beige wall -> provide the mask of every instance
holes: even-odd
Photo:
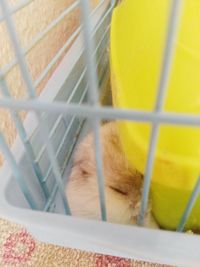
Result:
[[[14,15],[14,19],[20,41],[23,48],[27,47],[30,42],[37,34],[39,32],[46,28],[48,24],[70,5],[75,0],[34,0],[32,3]],[[73,12],[68,15],[35,46],[28,54],[26,58],[28,63],[28,65],[33,81],[35,81],[51,60],[56,53],[61,48],[77,26],[80,24],[80,13],[77,7]],[[0,23],[0,67],[1,69],[14,58],[14,54],[10,44],[8,34],[4,23]],[[6,80],[9,86],[12,96],[16,98],[22,98],[26,96],[25,89],[20,73],[19,69],[16,65],[6,76]],[[4,132],[7,140],[11,145],[16,135],[16,131],[8,111],[0,109],[0,130]],[[41,83],[37,89],[37,95],[41,91],[54,69],[53,68],[46,79]],[[17,4],[21,0],[9,0],[11,5]],[[99,0],[91,0],[92,6],[99,2]],[[0,157],[0,165],[2,162],[2,157]],[[23,113],[21,117],[25,117]]]

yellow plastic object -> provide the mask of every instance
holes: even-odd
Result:
[[[166,0],[124,0],[113,12],[111,27],[111,77],[114,106],[149,111],[154,110],[161,68],[163,52],[165,46],[167,25],[172,1]],[[151,191],[154,217],[163,228],[176,229],[189,197],[200,173],[200,129],[193,127],[162,125],[160,128],[153,173]],[[200,114],[200,0],[183,0],[183,8],[177,38],[175,54],[171,71],[166,98],[163,109],[167,111],[183,113]],[[151,125],[147,123],[143,123],[123,121],[119,122],[120,135],[124,150],[130,163],[140,171],[144,173],[148,150]],[[199,198],[187,223],[186,228],[194,229],[200,227],[200,198]]]

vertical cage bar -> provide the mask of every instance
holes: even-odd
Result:
[[[177,230],[178,232],[182,232],[183,231],[187,221],[191,213],[193,208],[200,193],[200,177],[199,177],[195,186],[191,195],[187,204],[184,212],[179,225],[178,224]]]
[[[21,189],[29,205],[32,209],[38,209],[37,205],[25,182],[25,180],[24,176],[18,166],[5,140],[3,135],[0,132],[0,149],[3,153],[3,154],[11,169],[15,177],[17,182]]]
[[[163,105],[168,84],[173,57],[175,48],[174,44],[177,36],[177,31],[179,20],[182,2],[181,0],[171,0],[171,8],[168,27],[167,34],[166,43],[164,52],[163,61],[160,80],[155,108],[155,112],[161,112]],[[150,144],[148,154],[147,162],[145,171],[144,184],[142,194],[142,199],[141,208],[138,220],[138,225],[143,225],[146,211],[147,210],[151,179],[153,168],[154,159],[156,148],[159,131],[159,126],[156,122],[152,126],[150,140]]]
[[[18,38],[13,20],[9,13],[9,9],[8,4],[6,0],[2,0],[0,1],[1,7],[5,17],[5,21],[8,29],[9,34],[15,53],[21,72],[22,76],[27,88],[28,92],[30,98],[35,99],[36,99],[35,89],[26,63],[20,43]],[[49,136],[49,130],[45,120],[43,120],[41,114],[37,112],[36,111],[37,120],[38,118],[39,130],[40,134],[45,145],[49,156],[50,161],[52,165],[53,171],[55,178],[57,184],[62,198],[65,211],[68,214],[70,214],[70,211],[68,203],[63,187],[62,179],[57,160],[55,157],[55,153],[50,139]]]
[[[27,152],[28,160],[29,158],[30,163],[32,166],[37,178],[40,185],[42,189],[46,199],[49,197],[49,191],[45,183],[42,182],[43,178],[43,177],[39,164],[38,165],[36,161],[35,163],[35,157],[34,152],[30,143],[27,136],[26,131],[24,128],[23,124],[17,112],[12,110],[10,110],[11,115],[20,138]],[[3,78],[0,72],[0,88],[4,96],[11,98],[11,96],[9,92],[8,87],[5,80],[3,80]]]
[[[90,9],[88,0],[82,0],[80,1],[82,17],[83,30],[85,46],[85,54],[87,70],[88,83],[89,83],[88,87],[89,97],[90,104],[95,108],[98,104],[98,80],[95,66],[94,53],[94,44],[92,36],[92,30],[90,20]],[[100,206],[101,212],[101,216],[102,220],[106,221],[106,212],[104,182],[102,163],[100,137],[100,124],[99,119],[95,118],[91,120],[94,133],[94,140],[95,152],[96,162],[97,178],[99,194]]]

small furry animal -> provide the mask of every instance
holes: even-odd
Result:
[[[109,222],[123,224],[135,224],[138,216],[140,207],[141,191],[143,180],[143,176],[137,171],[129,166],[121,147],[117,126],[116,122],[110,122],[103,125],[100,130],[100,137],[102,152],[102,157],[103,171],[105,183],[105,194],[107,214],[107,219]],[[81,143],[76,151],[70,176],[67,184],[66,191],[67,196],[71,210],[73,216],[83,217],[93,219],[100,219],[99,192],[98,194],[96,167],[93,139],[93,133],[90,133]],[[150,227],[157,228],[157,225],[153,219],[149,211],[146,217],[146,223]]]

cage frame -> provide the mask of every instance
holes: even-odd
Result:
[[[8,183],[12,177],[12,173],[7,163],[0,169],[0,176],[5,178],[1,180],[2,184],[0,191],[0,210],[7,218],[23,225],[40,241],[87,251],[148,261],[182,266],[199,266],[200,259],[200,255],[197,250],[200,244],[200,239],[196,236],[174,232],[159,230],[145,229],[142,227],[117,225],[105,222],[100,222],[77,218],[66,215],[46,213],[25,208],[14,207],[7,200],[7,193]],[[159,108],[154,112],[142,112],[131,110],[112,109],[108,107],[104,108],[98,106],[98,100],[95,94],[91,97],[92,105],[79,106],[76,104],[69,104],[67,105],[55,102],[51,104],[45,101],[46,94],[44,90],[37,104],[35,100],[13,101],[8,98],[0,99],[0,106],[14,110],[33,110],[37,112],[47,111],[62,114],[66,113],[81,116],[85,116],[94,121],[94,130],[99,128],[99,119],[126,119],[144,121],[149,121],[153,123],[176,123],[196,126],[200,126],[200,118],[197,116],[181,115],[162,112]],[[18,137],[12,149],[12,153],[17,156],[16,161],[20,162],[24,151],[20,149],[21,145]],[[175,32],[170,30],[170,34],[167,44],[165,59],[170,58],[173,52],[171,44],[173,40]],[[24,124],[27,131],[31,131],[36,122],[33,115],[29,114]],[[172,10],[172,30],[177,22],[174,20],[177,10],[181,1],[173,0],[174,6]],[[90,80],[91,88],[98,87],[94,72],[88,79]],[[164,66],[162,82],[168,77],[168,67],[165,67],[171,62],[165,62]],[[85,24],[85,37],[90,33],[90,24]],[[83,5],[88,1],[82,1],[82,7],[85,12],[82,17],[86,18],[88,10]],[[103,185],[101,166],[99,166],[100,177],[99,175],[100,187]],[[196,194],[199,192],[197,183],[191,198],[195,199]],[[106,220],[104,204],[102,202],[102,219]],[[85,45],[93,50],[92,39]],[[151,167],[149,167],[146,178],[148,181],[151,174]],[[64,63],[56,70],[57,73],[61,73],[61,69],[64,68]],[[48,83],[49,88],[53,86],[54,77]],[[86,55],[88,65],[93,64],[91,59]],[[156,142],[151,142],[150,154]],[[148,197],[149,186],[147,182],[147,192],[143,194]],[[186,212],[190,209],[192,204],[189,203]],[[110,1],[114,8],[115,2],[116,1]],[[100,162],[100,158],[97,154],[97,162]],[[31,1],[24,1],[24,5],[29,3]],[[74,42],[73,49],[77,44],[79,42]],[[94,133],[98,138],[98,130]],[[99,148],[98,140],[95,147]],[[145,213],[145,203],[142,212]],[[90,95],[94,94],[92,88]],[[165,81],[163,85],[163,89],[165,86]],[[159,101],[161,103],[162,95]],[[149,166],[153,166],[151,162]],[[5,0],[2,0],[5,4]]]

